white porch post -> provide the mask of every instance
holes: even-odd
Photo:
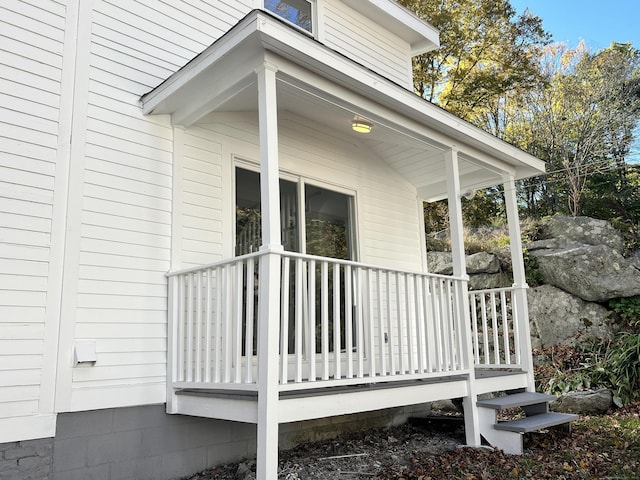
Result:
[[[467,279],[464,243],[464,238],[461,203],[461,197],[462,193],[460,188],[458,152],[455,147],[445,152],[445,160],[447,180],[448,208],[449,213],[451,245],[453,261],[453,275]],[[478,411],[476,405],[474,365],[472,345],[467,281],[464,282],[461,293],[462,298],[457,299],[460,303],[460,309],[462,316],[462,331],[458,333],[463,336],[463,344],[465,351],[460,353],[464,363],[464,367],[469,369],[468,394],[463,400],[466,442],[469,446],[477,447],[481,445]]]
[[[518,324],[518,336],[516,340],[519,346],[522,366],[528,375],[527,391],[535,391],[529,320],[528,310],[527,293],[528,286],[526,280],[520,224],[518,212],[515,182],[513,175],[505,175],[504,180],[505,209],[508,223],[514,284],[514,317]]]
[[[279,177],[276,81],[276,66],[266,63],[256,69],[259,99],[259,118],[261,174],[260,178],[262,222],[262,245],[259,250],[267,253],[260,258],[260,272],[258,318],[258,412],[257,435],[257,480],[268,480],[277,478],[278,456],[278,358],[280,303],[280,274],[281,266],[279,253],[283,250],[280,235]]]

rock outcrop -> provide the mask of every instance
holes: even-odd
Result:
[[[551,237],[531,243],[527,248],[535,256],[546,283],[572,294],[585,301],[604,302],[615,298],[636,296],[640,293],[640,270],[631,259],[625,259],[620,253],[623,247],[622,237],[608,222],[584,217],[553,217],[548,220],[543,229]]]
[[[528,289],[528,299],[532,348],[544,348],[559,344],[574,344],[577,336],[591,336],[601,338],[611,338],[613,333],[606,308],[596,303],[586,302],[579,298],[550,285],[543,285],[539,287]]]

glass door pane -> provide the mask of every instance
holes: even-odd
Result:
[[[305,185],[305,211],[306,247],[306,253],[321,256],[340,259],[352,259],[353,255],[351,219],[351,207],[352,197],[344,194],[312,185]]]

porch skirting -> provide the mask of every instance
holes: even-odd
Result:
[[[164,404],[58,414],[56,437],[0,444],[0,477],[8,479],[37,478],[56,480],[95,478],[107,480],[116,479],[143,479],[166,480],[183,477],[217,465],[256,457],[256,425],[248,423],[166,414]],[[404,408],[392,408],[370,412],[282,424],[279,430],[279,448],[285,450],[307,441],[315,441],[333,438],[343,433],[371,428],[403,424],[408,417],[429,412],[428,403]]]

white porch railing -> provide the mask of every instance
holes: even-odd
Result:
[[[521,368],[521,347],[519,325],[515,305],[516,297],[514,293],[516,288],[502,288],[498,289],[469,291],[473,342],[474,361],[477,368]]]
[[[463,297],[467,291],[463,280],[446,276],[395,270],[345,261],[284,252],[281,256],[279,372],[280,390],[293,390],[337,385],[447,376],[471,371],[474,367],[517,366],[520,362],[517,325],[511,314],[511,289],[490,290],[470,292],[472,338],[466,335]],[[206,266],[169,273],[169,375],[171,388],[219,388],[239,390],[257,390],[257,349],[260,252]],[[467,358],[469,342],[473,344],[473,358]]]

